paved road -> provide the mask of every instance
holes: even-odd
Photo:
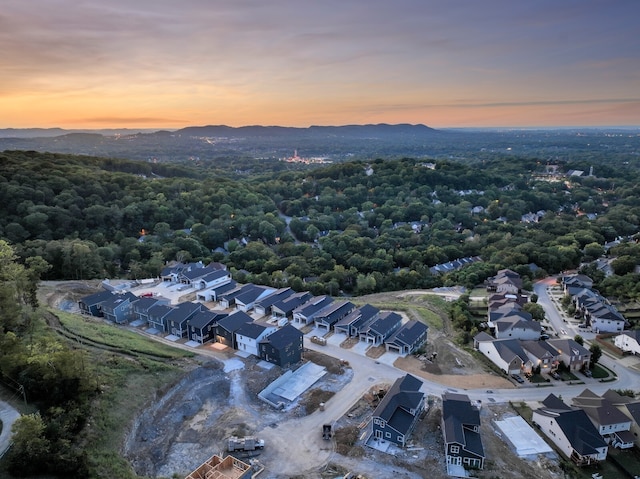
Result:
[[[2,457],[9,448],[11,444],[11,437],[12,433],[11,431],[13,424],[20,416],[19,412],[6,402],[0,400],[0,420],[2,423],[2,431],[0,434],[0,457]]]

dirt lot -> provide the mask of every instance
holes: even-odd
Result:
[[[128,458],[139,475],[150,477],[182,477],[214,454],[224,453],[228,436],[259,434],[266,442],[265,450],[254,458],[266,467],[259,477],[270,479],[330,479],[351,471],[369,478],[393,477],[410,479],[446,477],[440,423],[440,397],[429,397],[429,408],[412,436],[413,446],[395,455],[375,451],[363,444],[368,420],[377,403],[372,393],[390,384],[372,384],[370,389],[346,414],[335,422],[335,437],[330,441],[307,437],[315,433],[297,427],[323,402],[330,402],[333,395],[351,381],[353,371],[340,365],[338,360],[307,350],[305,358],[327,367],[328,374],[285,410],[276,410],[259,400],[256,394],[283,372],[279,367],[264,369],[255,358],[243,358],[221,352],[218,360],[213,359],[185,375],[183,379],[161,397],[151,398],[146,409],[137,419],[123,443],[123,455]],[[470,354],[456,347],[445,334],[431,329],[429,335],[429,347],[423,360],[411,357],[396,360],[395,366],[417,376],[454,387],[475,388],[513,388],[511,383],[484,370]],[[488,459],[485,470],[477,473],[478,477],[517,477],[543,479],[562,478],[560,472],[547,462],[528,462],[518,459],[493,430],[492,419],[515,414],[509,407],[493,405],[482,409],[482,435]],[[78,298],[96,291],[96,283],[75,282],[50,284],[41,291],[41,300],[62,309],[72,310]],[[434,361],[427,360],[434,351],[438,355]],[[380,352],[373,350],[368,355],[373,358]],[[353,346],[346,342],[343,347]]]

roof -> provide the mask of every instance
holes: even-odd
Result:
[[[197,311],[202,310],[203,306],[199,303],[185,302],[173,307],[171,312],[166,316],[166,321],[172,321],[177,323],[181,323],[188,319],[192,315]]]
[[[260,286],[253,284],[248,284],[243,287],[241,292],[235,297],[236,303],[249,304],[254,302],[264,295],[275,291],[275,289],[264,286]]]
[[[271,306],[276,303],[285,299],[294,294],[294,291],[290,287],[286,288],[282,288],[274,291],[267,296],[259,299],[256,303],[256,305],[259,305],[264,308]]]
[[[333,302],[333,298],[329,296],[314,296],[309,300],[305,303],[301,305],[294,310],[294,314],[300,314],[304,316],[308,317],[315,314],[320,311]]]
[[[480,434],[473,429],[480,426],[480,412],[474,407],[473,407],[468,396],[463,394],[443,392],[442,413],[444,428],[443,432],[445,443],[455,443],[463,445],[464,449],[484,458],[484,450],[481,439]]]
[[[219,320],[227,316],[227,313],[222,313],[208,310],[199,312],[189,320],[189,326],[196,328],[201,328],[211,323]]]
[[[531,340],[527,341],[521,341],[521,345],[524,350],[530,353],[535,357],[539,359],[546,357],[556,357],[558,353],[557,350],[550,345],[545,341],[534,341]]]
[[[120,293],[114,294],[106,300],[102,302],[102,306],[103,310],[111,310],[116,308],[124,303],[130,303],[135,301],[139,298],[129,291],[124,293]]]
[[[572,410],[572,408],[565,403],[557,396],[553,394],[549,394],[542,402],[542,403],[547,409],[555,411]]]
[[[113,293],[109,291],[102,291],[87,296],[82,298],[79,300],[88,306],[96,305],[103,302],[109,299],[113,296]]]
[[[367,332],[372,331],[378,333],[383,333],[387,331],[392,328],[392,326],[397,324],[402,321],[402,317],[397,313],[388,311],[380,314],[379,317],[370,324],[367,329]]]
[[[239,328],[235,330],[235,334],[245,336],[252,339],[257,339],[267,328],[272,326],[254,322],[242,324]]]
[[[148,316],[155,318],[162,318],[171,312],[174,308],[171,307],[164,304],[157,304],[153,306],[148,310]]]
[[[224,318],[223,318],[218,321],[218,326],[222,327],[228,331],[234,332],[244,324],[247,323],[253,322],[253,319],[249,315],[242,311],[238,311]]]
[[[274,348],[279,349],[283,348],[289,345],[300,341],[303,336],[303,333],[293,326],[288,324],[261,340],[261,343],[270,343]]]
[[[304,291],[306,292],[299,292],[277,302],[272,305],[272,309],[277,309],[282,312],[286,314],[292,312],[298,307],[306,303],[312,297],[311,293]]]
[[[586,388],[584,391],[573,399],[573,404],[577,407],[582,408],[596,425],[601,426],[620,424],[630,422],[630,418],[617,408],[611,400],[600,396]]]
[[[379,313],[379,309],[369,304],[364,305],[355,309],[346,316],[338,321],[333,327],[339,327],[343,326],[352,325],[356,326],[365,323],[374,317]]]
[[[201,278],[199,278],[203,281],[208,282],[214,281],[217,279],[225,277],[230,277],[231,275],[227,270],[215,269],[211,268],[214,270]]]
[[[158,298],[152,297],[139,297],[136,301],[134,307],[134,309],[138,311],[142,311],[147,310],[156,304],[159,300]]]
[[[570,442],[573,448],[580,454],[584,456],[589,455],[598,454],[597,448],[607,447],[607,445],[589,419],[585,411],[579,409],[560,412],[556,418],[556,422],[567,438]]]
[[[626,330],[628,331],[623,331],[621,334],[625,335],[636,341],[639,345],[640,343],[640,330]]]
[[[333,324],[353,310],[355,307],[352,302],[346,301],[338,301],[331,303],[321,310],[316,316],[316,321],[322,321],[329,324]]]
[[[511,362],[515,357],[518,357],[525,363],[530,360],[522,347],[520,341],[516,339],[508,339],[498,340],[500,339],[493,341],[494,346],[501,358],[507,362]]]
[[[591,354],[589,350],[588,350],[572,339],[551,339],[546,341],[555,348],[559,353],[563,354],[567,354],[571,356],[590,356]]]
[[[373,417],[380,417],[396,430],[402,433],[408,432],[415,418],[409,411],[416,410],[424,398],[424,394],[419,391],[422,385],[422,381],[409,374],[402,377],[397,379],[380,402],[373,413]]]
[[[197,266],[191,267],[181,273],[181,275],[185,277],[190,280],[198,279],[207,275],[218,271],[213,268],[209,267],[204,267],[201,265]]]
[[[386,342],[399,345],[408,345],[410,346],[428,330],[428,326],[420,321],[414,320],[410,320],[399,328]]]

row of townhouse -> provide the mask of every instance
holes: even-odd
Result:
[[[617,332],[622,332],[628,323],[624,317],[607,299],[603,297],[596,291],[592,289],[593,285],[592,279],[585,275],[578,274],[565,276],[561,280],[564,293],[571,297],[573,303],[576,309],[576,318],[581,319],[586,328],[590,328],[594,333]]]
[[[550,441],[554,443],[564,456],[580,466],[596,464],[606,459],[609,447],[628,449],[635,445],[640,446],[640,402],[630,397],[620,395],[617,391],[609,390],[599,396],[586,388],[582,393],[573,398],[572,405],[568,405],[552,393],[543,401],[541,407],[533,411],[532,421]]]
[[[515,374],[529,374],[539,368],[541,374],[548,374],[556,371],[561,364],[573,371],[583,370],[589,367],[591,360],[591,352],[572,339],[555,339],[544,341],[509,339],[495,339],[483,331],[474,337],[474,348],[484,354],[487,358],[508,375]]]
[[[174,306],[170,305],[166,299],[154,297],[138,297],[129,292],[125,293],[114,293],[106,291],[84,297],[78,302],[82,311],[93,316],[101,316],[118,323],[130,321],[139,321],[145,324],[154,332],[172,335],[202,344],[212,341],[243,351],[283,367],[298,363],[302,359],[303,345],[303,335],[299,330],[288,324],[282,327],[262,321],[256,321],[244,311],[238,310],[232,313],[211,310],[202,304],[195,302],[184,302]],[[121,315],[113,316],[116,309]]]
[[[419,349],[427,341],[428,325],[413,319],[403,324],[402,318],[398,313],[387,311],[382,311],[368,304],[356,308],[350,301],[342,300],[336,301],[328,296],[311,297],[307,302],[294,309],[292,313],[293,321],[304,325],[313,322],[317,329],[342,333],[351,338],[357,338],[361,341],[374,346],[385,345],[386,350],[404,355],[409,354]]]

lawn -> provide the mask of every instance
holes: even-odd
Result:
[[[60,320],[65,329],[74,335],[86,340],[113,348],[126,354],[137,353],[149,355],[159,358],[174,359],[188,357],[193,357],[193,353],[169,346],[152,340],[134,332],[124,329],[97,319],[59,311],[53,312]]]

